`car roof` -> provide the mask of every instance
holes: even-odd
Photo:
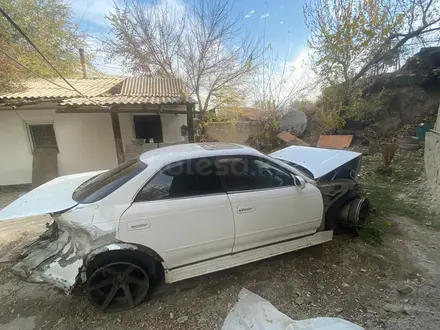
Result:
[[[143,153],[140,157],[141,161],[147,164],[158,161],[162,164],[167,164],[182,160],[189,159],[207,157],[241,155],[261,155],[261,153],[254,149],[247,146],[232,143],[216,142],[210,142],[208,143],[192,143],[180,144],[159,148]]]

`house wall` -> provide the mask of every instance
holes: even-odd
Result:
[[[29,142],[24,124],[18,113],[13,111],[0,112],[0,185],[10,185],[31,183],[32,165],[32,156]]]
[[[132,113],[119,113],[119,117],[121,130],[121,134],[124,148],[125,151],[126,145],[131,144],[133,139],[135,139],[135,133],[133,115]]]
[[[164,143],[172,143],[177,142],[184,141],[184,137],[181,134],[181,125],[187,125],[187,120],[186,115],[178,114],[161,114],[161,118],[163,137]]]
[[[71,113],[66,114],[57,113],[53,110],[44,110],[35,109],[31,110],[0,111],[0,186],[9,185],[28,184],[32,182],[32,149],[27,129],[27,124],[48,123],[53,123],[59,152],[57,157],[58,167],[58,175],[64,175],[82,172],[112,168],[117,165],[117,160],[110,114],[87,113],[83,114]],[[162,114],[161,117],[164,142],[171,143],[183,141],[180,129],[181,125],[186,124],[186,115]],[[131,143],[135,136],[133,114],[129,113],[121,113],[119,117],[124,148]]]
[[[63,175],[110,168],[117,165],[117,161],[110,115],[93,113],[87,114],[59,114],[51,110],[19,110],[15,111],[0,111],[0,153],[1,157],[0,168],[0,185],[8,185],[27,184],[32,182],[32,149],[27,130],[27,124],[48,123],[53,123],[59,152],[57,157],[58,167],[58,175]]]

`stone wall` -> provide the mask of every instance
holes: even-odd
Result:
[[[427,133],[425,137],[425,149],[424,156],[425,168],[427,179],[427,184],[429,189],[433,196],[433,201],[434,205],[440,205],[440,112],[437,116],[437,121],[433,131]],[[439,107],[439,113],[440,111],[440,105]]]
[[[206,133],[210,138],[218,140],[220,142],[227,142],[243,144],[246,142],[250,135],[258,130],[256,123],[252,121],[236,121],[234,122],[219,122],[209,123],[206,127]]]

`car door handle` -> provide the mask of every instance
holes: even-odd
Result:
[[[255,211],[256,210],[252,207],[240,207],[239,206],[238,211],[239,214],[251,212]]]
[[[151,225],[149,221],[144,221],[140,222],[130,222],[128,225],[128,229],[131,230],[137,230],[145,228],[149,228]]]

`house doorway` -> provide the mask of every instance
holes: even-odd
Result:
[[[158,143],[163,142],[162,124],[161,123],[160,115],[134,115],[134,123],[135,129],[136,139],[145,139],[147,144],[153,138],[154,143]]]

